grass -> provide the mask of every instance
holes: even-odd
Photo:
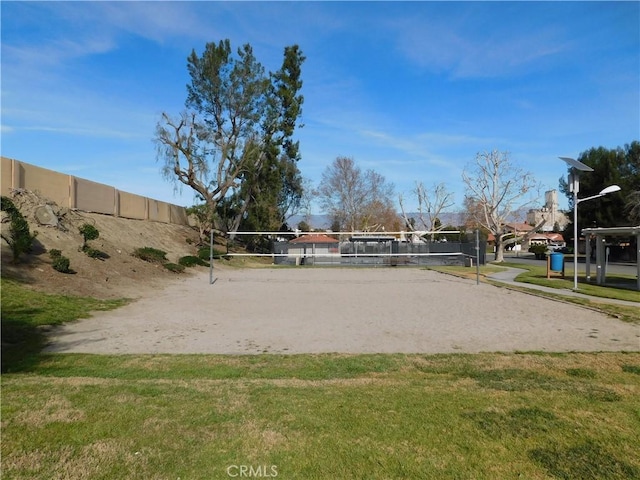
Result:
[[[528,283],[560,289],[573,289],[572,270],[567,270],[565,279],[558,277],[547,279],[546,266],[541,266],[506,262],[500,264],[501,266],[519,268],[527,271],[515,278],[519,282]],[[630,301],[640,302],[640,293],[639,291],[609,286],[603,286],[582,282],[578,286],[578,292],[598,297]],[[607,275],[608,282],[615,284],[629,284],[631,287],[635,285],[635,277],[615,275]]]
[[[42,330],[43,326],[58,325],[80,318],[87,318],[92,311],[113,309],[125,304],[127,300],[97,300],[92,298],[56,295],[47,294],[29,289],[16,281],[2,278],[1,283],[1,304],[2,320],[1,324],[2,344],[2,372],[17,371],[24,369],[37,360],[44,341]]]
[[[168,478],[211,479],[230,478],[234,465],[266,471],[286,479],[353,479],[544,478],[623,479],[640,477],[640,460],[636,454],[640,433],[640,353],[571,354],[528,354],[434,355],[300,355],[290,356],[142,355],[128,356],[46,355],[27,373],[3,375],[3,413],[2,470],[6,478],[44,479],[55,478]]]

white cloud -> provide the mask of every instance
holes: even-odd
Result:
[[[558,28],[542,25],[534,20],[528,29],[523,29],[520,21],[515,28],[506,16],[494,16],[499,7],[495,4],[481,4],[471,7],[465,5],[464,13],[442,17],[425,13],[387,23],[388,27],[394,30],[397,37],[397,48],[409,61],[422,68],[432,72],[449,74],[454,78],[481,78],[520,74],[526,72],[535,65],[548,58],[555,57],[568,49],[568,42],[563,40]],[[525,14],[524,9],[512,14],[519,15]]]

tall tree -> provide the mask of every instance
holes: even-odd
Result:
[[[384,229],[395,229],[399,224],[399,220],[393,204],[393,196],[394,186],[378,173],[372,170],[362,171],[351,157],[338,157],[323,173],[318,189],[318,194],[323,209],[339,223],[340,229],[372,231]]]
[[[634,141],[624,146],[613,149],[607,149],[603,147],[592,148],[580,154],[578,160],[594,169],[594,172],[585,172],[580,175],[580,190],[577,198],[583,198],[597,194],[605,187],[616,184],[621,187],[621,191],[592,201],[581,203],[578,210],[578,228],[599,227],[630,226],[634,222],[633,213],[633,192],[640,191],[640,142]],[[566,178],[560,178],[559,185],[561,192],[567,196],[570,209],[573,210],[573,195],[570,191]],[[573,237],[573,221],[567,227],[566,231],[569,237]]]
[[[477,225],[484,228],[495,237],[495,261],[500,262],[504,261],[504,247],[517,241],[508,227],[508,223],[514,220],[513,215],[517,211],[534,202],[539,192],[539,185],[531,174],[513,163],[508,152],[494,151],[477,153],[475,161],[465,167],[462,177],[466,187],[465,205],[469,208],[469,214]],[[534,226],[531,234],[536,231],[544,224],[544,220],[538,225]]]
[[[266,114],[262,124],[264,144],[263,156],[259,165],[244,172],[242,184],[235,197],[238,210],[234,229],[241,227],[252,230],[276,230],[284,223],[288,215],[293,213],[300,204],[303,192],[303,180],[297,165],[300,158],[299,142],[293,140],[294,131],[302,111],[303,96],[298,93],[302,87],[301,66],[305,59],[298,46],[285,47],[283,65],[279,71],[270,73],[270,82],[268,90]]]
[[[282,69],[274,74],[266,75],[263,66],[256,60],[250,45],[246,44],[233,56],[229,39],[217,43],[207,43],[201,57],[193,50],[187,60],[187,66],[191,81],[187,86],[186,110],[176,118],[164,112],[157,126],[155,139],[158,149],[158,158],[164,163],[163,174],[178,186],[182,184],[189,186],[202,198],[210,211],[240,219],[246,218],[249,207],[256,205],[269,216],[280,214],[280,202],[296,195],[298,146],[292,139],[297,120],[301,113],[302,97],[297,93],[301,87],[300,66],[304,59],[297,46],[286,47]],[[235,224],[227,217],[218,222],[229,228]]]

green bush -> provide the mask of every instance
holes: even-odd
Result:
[[[208,262],[207,262],[200,258],[196,256],[188,255],[190,256],[185,256],[181,257],[178,261],[179,264],[184,266],[187,267],[193,267],[197,265],[204,266],[209,266]]]
[[[99,232],[96,227],[90,224],[86,223],[79,228],[79,232],[83,235],[84,241],[84,246],[86,246],[88,241],[97,239],[99,236]]]
[[[10,218],[9,236],[1,235],[1,238],[7,242],[11,249],[14,263],[18,263],[20,255],[31,251],[37,232],[30,233],[28,222],[9,198],[3,196],[1,199],[1,208],[8,213]]]
[[[210,259],[210,248],[211,247],[207,246],[206,247],[202,247],[198,249],[198,253],[197,256],[201,259],[207,261]],[[218,259],[223,256],[227,253],[217,250],[214,247],[213,252],[213,257],[214,259]]]
[[[180,273],[184,271],[185,270],[185,266],[173,263],[168,262],[163,264],[163,265],[166,269],[175,273]]]
[[[534,253],[536,259],[545,259],[548,247],[544,244],[532,244],[528,250],[530,253]]]
[[[163,263],[167,261],[166,252],[152,247],[141,247],[143,248],[138,248],[134,251],[133,256],[134,256],[148,262],[153,263]]]
[[[5,196],[1,196],[3,197],[0,197],[0,206],[2,211],[6,211],[10,216],[14,213],[18,212],[18,210],[15,206],[11,199]]]
[[[61,255],[54,258],[53,257],[52,268],[59,272],[64,273],[71,273],[70,264],[70,259]]]
[[[547,245],[543,244],[532,244],[528,250],[530,253],[539,254],[545,254],[548,248]]]
[[[62,254],[61,250],[57,249],[51,249],[50,248],[49,253],[50,258],[54,260],[59,257],[63,255]]]
[[[91,247],[85,245],[82,250],[83,250],[85,254],[91,258],[102,260],[109,258],[108,254],[98,249],[95,249]]]

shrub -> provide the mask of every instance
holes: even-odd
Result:
[[[5,196],[1,196],[3,197],[0,197],[0,206],[2,211],[5,211],[10,215],[18,211],[11,199]]]
[[[71,273],[70,264],[70,260],[66,257],[61,255],[54,258],[53,257],[52,268],[59,272],[64,273]]]
[[[178,261],[179,264],[184,266],[187,267],[192,267],[198,265],[204,266],[208,266],[208,262],[207,262],[200,258],[199,257],[190,255],[191,256],[185,256],[181,257]]]
[[[530,253],[534,253],[536,259],[545,259],[547,250],[548,249],[547,245],[543,244],[532,244],[528,250]]]
[[[155,263],[163,263],[167,261],[166,256],[166,252],[152,247],[141,247],[143,248],[138,248],[134,251],[133,256],[134,256],[148,262]]]
[[[79,232],[83,235],[84,241],[83,246],[86,246],[88,241],[97,239],[99,236],[99,231],[93,225],[85,223],[79,228]]]
[[[2,196],[1,203],[2,210],[6,211],[9,215],[10,219],[9,236],[1,235],[1,238],[5,240],[11,248],[13,256],[13,261],[17,263],[21,254],[30,252],[38,232],[30,233],[28,222],[9,198]]]
[[[63,255],[62,254],[61,250],[55,249],[50,249],[49,251],[49,255],[52,260],[54,260],[59,257]]]
[[[166,269],[175,273],[179,273],[183,272],[186,268],[182,265],[168,262],[163,264],[163,265]]]
[[[197,253],[198,258],[207,261],[210,259],[210,247],[206,246],[208,247],[202,247],[198,249],[198,255]],[[214,248],[213,251],[213,257],[214,259],[218,259],[227,254],[224,252],[222,252]]]
[[[92,258],[102,260],[109,258],[108,254],[98,249],[94,249],[94,248],[88,246],[84,246],[82,250],[84,251],[86,255]]]
[[[528,250],[531,253],[537,254],[540,253],[546,253],[548,247],[544,244],[532,244]]]

